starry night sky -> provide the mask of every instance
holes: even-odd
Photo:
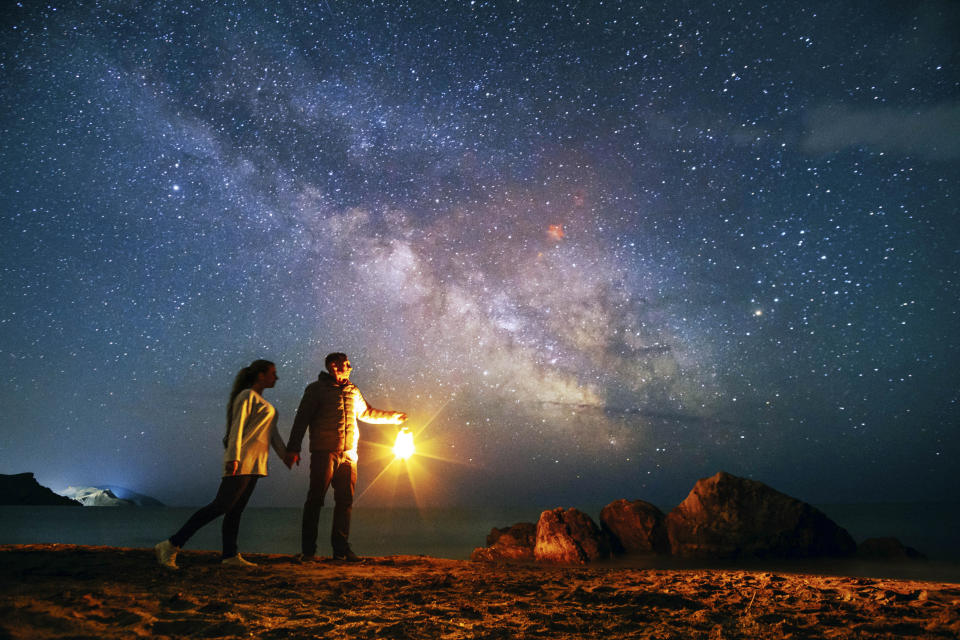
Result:
[[[0,473],[31,471],[47,486],[115,484],[176,504],[203,504],[214,494],[221,464],[224,405],[235,371],[257,357],[276,361],[281,381],[264,395],[280,410],[280,432],[287,437],[301,392],[331,351],[347,351],[355,367],[353,378],[375,407],[407,411],[423,452],[405,484],[370,488],[396,427],[361,426],[360,487],[370,504],[393,504],[412,494],[425,506],[485,504],[600,505],[624,496],[672,507],[698,479],[722,470],[754,478],[808,502],[957,499],[960,402],[960,182],[960,5],[955,2],[352,2],[23,2],[4,4],[0,45],[0,255],[3,430]],[[252,505],[299,505],[306,492],[306,465],[290,475],[275,456]]]

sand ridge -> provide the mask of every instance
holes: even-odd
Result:
[[[156,566],[152,550],[68,545],[1,545],[0,550],[0,638],[129,638],[133,637],[206,638],[702,638],[960,638],[960,584],[736,570],[680,570],[487,564],[416,556],[371,557],[358,565],[325,561],[301,565],[284,555],[244,554],[260,566],[255,569],[221,568],[216,551],[182,551],[177,573]]]

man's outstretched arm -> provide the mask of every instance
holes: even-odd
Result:
[[[357,390],[357,397],[356,406],[357,419],[374,424],[401,424],[407,420],[407,416],[405,413],[396,411],[388,411],[377,409],[367,404],[361,393]]]

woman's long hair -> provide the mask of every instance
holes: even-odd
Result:
[[[240,370],[236,376],[230,394],[226,410],[226,431],[223,440],[223,444],[226,449],[229,437],[229,433],[233,417],[233,405],[234,401],[241,391],[251,387],[256,381],[259,374],[267,372],[275,364],[267,360],[259,359],[254,361],[248,366]]]

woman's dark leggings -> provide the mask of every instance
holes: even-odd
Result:
[[[222,526],[222,558],[228,558],[237,555],[237,540],[241,515],[255,487],[259,476],[249,475],[223,476],[217,495],[213,501],[193,514],[178,532],[168,540],[179,549],[201,528],[218,517],[224,515]]]

